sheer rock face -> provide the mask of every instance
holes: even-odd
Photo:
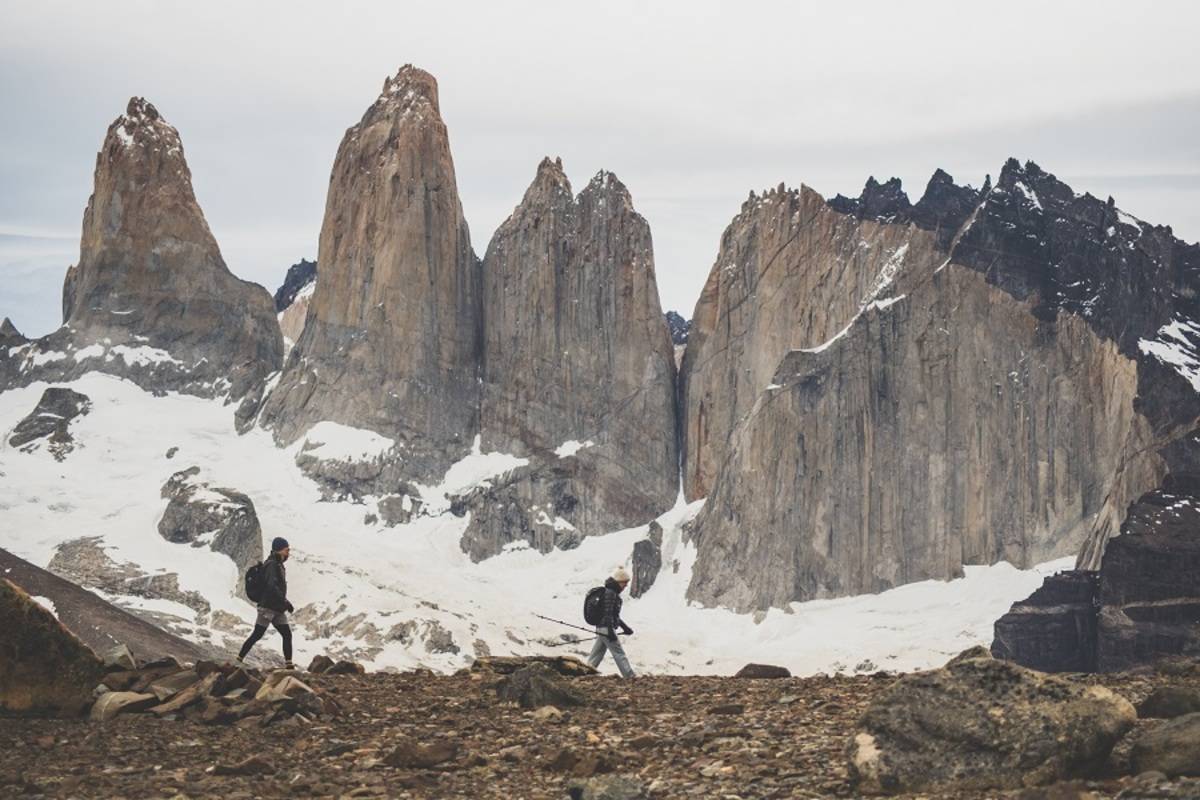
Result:
[[[317,421],[328,420],[374,431],[398,440],[407,473],[433,475],[466,450],[478,430],[479,270],[459,201],[446,128],[440,116],[436,81],[427,73],[408,65],[386,81],[378,99],[344,136],[334,162],[318,253],[321,272],[301,336],[290,354],[277,388],[267,399],[260,418],[282,442],[293,442]]]
[[[1082,551],[1080,567],[1090,566],[1132,500],[1159,483],[1168,461],[1195,458],[1182,436],[1195,427],[1198,408],[1193,387],[1197,273],[1196,249],[1174,241],[1168,230],[1130,222],[1110,204],[1074,192],[1033,165],[1007,164],[996,186],[974,194],[935,175],[923,200],[911,208],[887,191],[888,203],[859,201],[842,211],[799,193],[775,193],[743,210],[723,239],[721,255],[699,304],[683,370],[687,494],[710,498],[694,527],[699,552],[689,596],[702,602],[749,610],[805,599],[878,591],[906,582],[959,575],[963,564],[1007,561],[1022,566]],[[773,246],[757,259],[751,247],[765,232]],[[779,198],[798,199],[799,213],[773,209]],[[741,278],[738,263],[753,263],[757,284]]]
[[[99,370],[125,376],[152,390],[179,390],[208,395],[226,392],[237,398],[281,364],[282,342],[269,295],[262,287],[237,279],[227,268],[197,202],[178,133],[145,99],[133,98],[125,113],[110,126],[96,164],[94,190],[84,214],[79,264],[70,269],[64,283],[64,328],[10,354],[0,369],[8,386],[43,379],[70,379],[86,371]]]
[[[560,518],[582,534],[645,523],[672,505],[678,492],[673,350],[658,298],[649,225],[634,209],[628,191],[612,173],[600,172],[576,198],[559,161],[543,160],[521,203],[494,235],[483,263],[484,321],[481,422],[483,448],[531,458],[533,464],[507,481],[521,507],[511,510],[537,526],[537,518]],[[472,531],[469,552],[497,552],[510,536],[494,527],[500,515],[474,514]],[[555,538],[530,535],[518,537],[548,545]],[[554,506],[549,516],[537,512]]]

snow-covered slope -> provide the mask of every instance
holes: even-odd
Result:
[[[458,669],[480,654],[585,653],[589,643],[549,647],[585,634],[538,619],[534,613],[581,624],[581,598],[619,563],[627,563],[635,541],[646,537],[646,526],[585,539],[576,549],[543,554],[519,547],[476,565],[458,546],[469,519],[448,513],[446,503],[428,502],[433,513],[394,528],[363,521],[376,511],[371,503],[321,502],[319,489],[294,463],[299,450],[322,443],[322,455],[371,457],[374,443],[343,429],[319,428],[287,450],[276,447],[269,434],[257,428],[240,437],[234,430],[232,405],[184,395],[152,396],[126,380],[93,372],[68,385],[92,399],[92,412],[71,424],[77,447],[61,464],[43,449],[26,454],[7,444],[8,432],[37,405],[45,383],[0,393],[0,545],[38,565],[47,566],[61,544],[91,536],[114,564],[134,565],[145,574],[177,573],[180,593],[198,592],[210,610],[159,597],[103,594],[131,609],[149,613],[189,638],[219,645],[236,645],[247,631],[254,609],[234,593],[240,578],[232,560],[211,550],[167,542],[156,529],[166,504],[159,491],[170,475],[195,464],[211,483],[244,492],[254,501],[266,541],[277,535],[290,539],[289,588],[296,607],[297,660],[323,652],[352,655],[381,668]],[[913,584],[879,595],[806,603],[753,616],[688,605],[684,598],[696,550],[682,541],[681,527],[704,503],[679,504],[659,519],[664,530],[662,575],[644,597],[626,600],[624,617],[638,632],[626,644],[635,666],[646,672],[729,673],[750,661],[782,664],[797,673],[844,670],[913,669],[940,663],[949,655],[992,638],[992,622],[1056,568],[1070,567],[1070,559],[1022,572],[1007,565],[967,567],[965,580]],[[519,459],[476,451],[451,470],[443,487],[421,487],[428,501],[510,469]],[[259,648],[273,651],[278,641],[271,638]]]

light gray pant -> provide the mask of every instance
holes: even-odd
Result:
[[[629,662],[619,638],[607,639],[610,629],[598,627],[596,640],[586,662],[593,667],[598,667],[607,651],[611,653],[621,675],[626,678],[634,677],[634,673]]]

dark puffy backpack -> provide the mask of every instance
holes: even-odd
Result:
[[[605,587],[601,586],[590,589],[586,596],[584,606],[584,619],[590,625],[599,626],[603,621]]]
[[[256,603],[261,602],[265,588],[265,562],[261,562],[250,567],[246,573],[245,578],[245,593],[248,599]]]

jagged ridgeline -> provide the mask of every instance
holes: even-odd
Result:
[[[426,500],[417,484],[437,484],[452,464],[471,453],[503,452],[513,457],[513,469],[484,487],[451,498],[450,511],[472,516],[462,547],[475,559],[497,554],[510,542],[523,541],[541,550],[572,546],[583,536],[649,522],[672,505],[678,492],[673,351],[655,283],[650,229],[617,176],[602,171],[575,197],[559,161],[543,160],[523,200],[496,233],[482,262],[473,252],[459,200],[446,128],[440,116],[436,81],[429,74],[407,65],[391,78],[358,124],[347,131],[335,160],[317,260],[321,267],[302,328],[277,384],[258,408],[247,406],[242,415],[272,429],[282,445],[296,441],[316,424],[329,421],[374,432],[391,442],[390,450],[369,467],[307,460],[306,468],[336,494],[383,497],[380,509],[388,523],[408,522]]]
[[[1081,566],[1094,566],[1132,501],[1153,488],[1177,462],[1194,464],[1197,415],[1200,249],[1087,194],[1081,195],[1034,164],[1008,161],[994,186],[960,187],[939,170],[917,205],[911,205],[896,181],[868,183],[861,198],[826,201],[806,187],[751,196],[721,239],[721,249],[699,302],[681,372],[685,492],[708,500],[692,529],[699,553],[688,594],[695,600],[747,610],[821,597],[873,592],[911,581],[958,576],[963,565],[1008,561],[1023,568],[1055,557],[1079,554]]]
[[[316,262],[299,262],[276,297],[229,274],[195,199],[178,132],[138,98],[107,132],[83,226],[80,260],[64,281],[64,328],[31,342],[6,321],[0,328],[0,386],[69,380],[93,369],[113,372],[148,388],[240,400],[237,425],[268,429],[330,498],[364,502],[385,526],[435,514],[469,515],[460,546],[477,561],[517,544],[542,550],[574,547],[586,536],[648,524],[684,496],[708,501],[687,533],[697,552],[689,598],[745,611],[959,575],[963,565],[1007,561],[1023,567],[1068,554],[1094,569],[1133,502],[1173,473],[1194,473],[1200,401],[1200,248],[1061,182],[1033,164],[1010,161],[978,190],[937,171],[919,202],[911,204],[897,181],[869,181],[860,197],[826,199],[808,187],[752,194],[727,228],[691,321],[662,314],[650,230],[620,179],[603,170],[576,194],[558,160],[543,160],[524,196],[478,258],[464,218],[436,82],[427,72],[405,65],[345,135],[334,160]],[[369,456],[331,456],[317,445],[333,435],[368,441]],[[452,467],[489,478],[455,483]]]

